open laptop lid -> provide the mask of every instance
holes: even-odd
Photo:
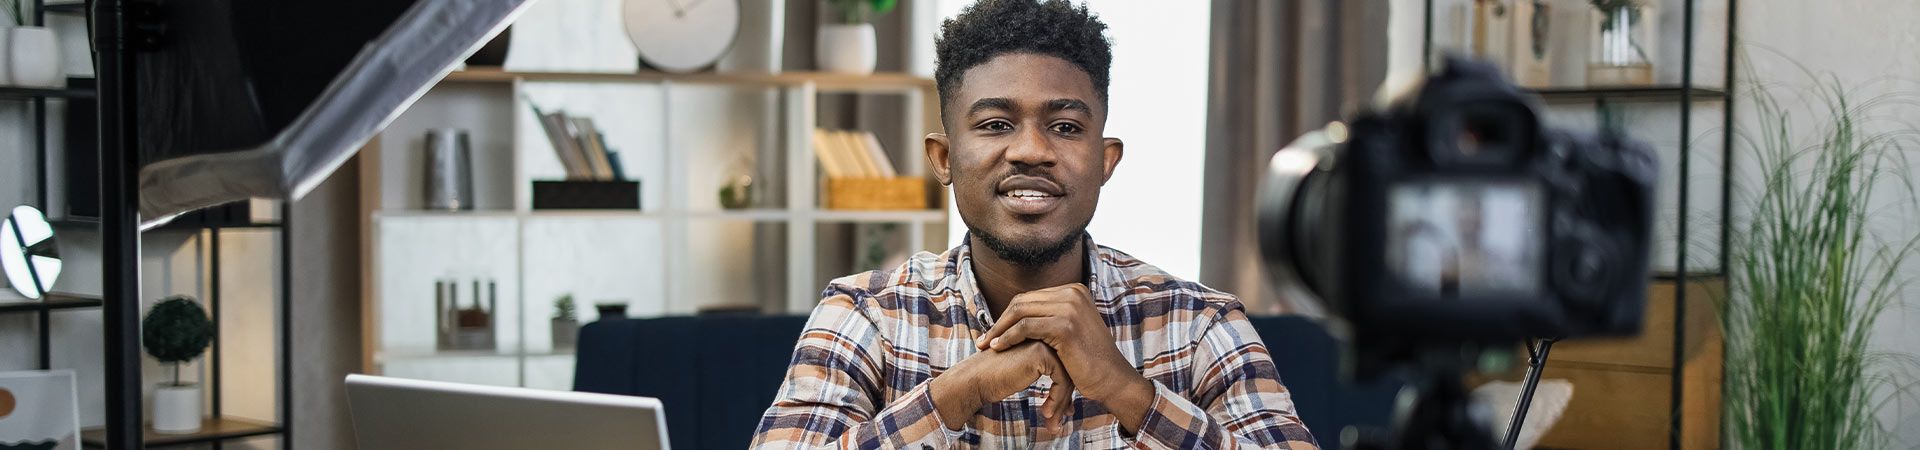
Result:
[[[357,375],[346,377],[349,403],[358,447],[363,450],[440,449],[495,450],[549,448],[589,450],[669,450],[664,412],[661,402],[653,398],[487,386]]]

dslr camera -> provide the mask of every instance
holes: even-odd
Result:
[[[1613,132],[1581,132],[1545,126],[1535,99],[1509,83],[1491,66],[1452,56],[1417,89],[1381,110],[1366,112],[1302,136],[1272,157],[1259,192],[1256,213],[1261,251],[1275,286],[1303,288],[1345,323],[1342,333],[1356,349],[1362,375],[1384,364],[1419,359],[1421,351],[1449,351],[1464,344],[1512,344],[1528,338],[1566,338],[1637,334],[1644,310],[1657,163],[1649,146]]]

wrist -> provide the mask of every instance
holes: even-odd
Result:
[[[980,402],[979,397],[963,373],[956,371],[949,371],[928,380],[928,394],[932,399],[943,426],[950,430],[960,431],[974,414],[984,403]]]

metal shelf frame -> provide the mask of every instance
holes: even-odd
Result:
[[[1675,268],[1672,272],[1651,274],[1655,279],[1677,279],[1673,312],[1676,318],[1687,317],[1687,281],[1704,276],[1724,276],[1729,261],[1731,188],[1734,134],[1735,79],[1739,0],[1727,0],[1723,85],[1717,88],[1699,86],[1695,74],[1699,0],[1682,0],[1681,79],[1678,85],[1631,87],[1586,87],[1541,89],[1534,91],[1546,102],[1592,101],[1601,109],[1611,102],[1621,100],[1674,102],[1679,110],[1679,154],[1677,172],[1679,178],[1675,238],[1676,245]],[[1720,207],[1717,267],[1707,270],[1688,270],[1689,219],[1691,166],[1693,121],[1691,113],[1696,102],[1704,100],[1721,102],[1723,124],[1721,158],[1722,178],[1719,183]],[[1683,399],[1686,333],[1685,320],[1676,320],[1672,345],[1673,355],[1670,383],[1668,444],[1675,450],[1683,448]],[[1427,67],[1434,59],[1434,0],[1424,0],[1422,39],[1422,66]]]

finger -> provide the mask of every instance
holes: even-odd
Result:
[[[1022,320],[1007,329],[1007,331],[988,341],[989,347],[995,350],[1003,350],[1027,341],[1045,341],[1058,334],[1055,332],[1059,324],[1059,319],[1052,317],[1035,317]]]
[[[993,327],[976,339],[976,348],[983,350],[989,348],[993,339],[1006,332],[1006,330],[1029,318],[1061,316],[1060,309],[1057,305],[1045,304],[1034,302],[1021,302],[1017,296],[1015,301],[1003,313],[1003,317],[997,318]]]
[[[1055,381],[1042,408],[1047,408],[1050,412],[1048,416],[1060,425],[1064,426],[1073,413],[1073,398],[1075,391],[1075,386],[1070,377],[1063,372],[1059,375],[1049,376]]]

